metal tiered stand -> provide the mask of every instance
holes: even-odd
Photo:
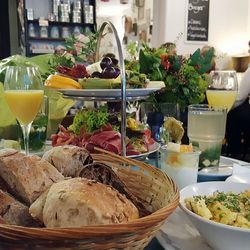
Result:
[[[143,96],[137,95],[127,96],[126,84],[125,67],[124,60],[121,43],[116,29],[112,23],[110,22],[104,22],[100,28],[99,37],[98,36],[96,56],[98,62],[100,45],[102,36],[104,31],[106,27],[109,27],[112,31],[115,37],[116,42],[118,50],[119,61],[120,65],[121,87],[121,95],[107,96],[95,96],[94,94],[87,96],[85,95],[83,96],[75,94],[73,95],[68,95],[67,93],[63,93],[65,97],[73,99],[89,101],[98,101],[117,102],[121,102],[121,141],[122,155],[126,157],[126,144],[125,140],[126,136],[126,102],[129,101],[133,101],[146,99],[149,95],[141,95]],[[106,89],[103,91],[108,91],[110,90]]]

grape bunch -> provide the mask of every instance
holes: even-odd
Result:
[[[100,63],[100,66],[102,70],[102,72],[100,72],[96,71],[92,73],[91,77],[95,77],[105,79],[110,79],[117,78],[120,74],[120,70],[117,65],[118,65],[118,60],[114,58],[107,57],[103,57]]]

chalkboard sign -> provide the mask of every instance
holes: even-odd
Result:
[[[187,0],[187,15],[186,36],[186,41],[191,42],[204,42],[208,41],[209,18],[209,0]]]

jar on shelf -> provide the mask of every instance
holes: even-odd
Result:
[[[74,0],[73,5],[73,10],[81,10],[81,0]]]
[[[51,30],[50,34],[51,38],[59,38],[60,37],[59,32],[59,28],[57,26],[53,26],[51,29]]]
[[[93,6],[91,5],[84,5],[84,22],[86,23],[93,24],[94,22],[93,10]]]
[[[63,22],[70,22],[70,4],[68,3],[63,3],[61,4],[60,5],[60,21]]]
[[[57,21],[56,18],[56,17],[55,13],[49,12],[48,15],[48,21],[52,22]]]
[[[81,11],[79,10],[73,10],[72,21],[74,23],[81,23]]]
[[[61,12],[60,21],[63,22],[70,22],[69,13],[67,12]]]
[[[62,38],[68,38],[70,36],[70,32],[69,27],[62,27]]]
[[[30,23],[28,28],[29,36],[30,37],[35,37],[36,36],[35,33],[35,28],[33,24],[31,23]]]
[[[53,0],[52,5],[52,12],[55,16],[55,21],[59,21],[59,10],[60,0]]]
[[[76,26],[73,31],[74,36],[79,36],[81,33],[80,27]]]
[[[61,4],[62,6],[64,4],[66,9],[65,10],[67,9],[70,14],[71,10],[71,1],[69,0],[63,0]]]
[[[34,10],[32,9],[27,9],[27,20],[34,20]]]
[[[40,37],[44,38],[48,38],[48,27],[46,26],[41,26],[40,29]]]

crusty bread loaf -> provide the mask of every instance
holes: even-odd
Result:
[[[4,220],[2,216],[0,216],[0,224],[7,224],[5,220]]]
[[[59,146],[55,147],[48,151],[43,155],[43,159],[46,160],[54,166],[61,173],[66,177],[78,177],[80,173],[84,166],[93,162],[92,158],[90,154],[86,149],[79,147],[71,145],[65,145],[63,146]]]
[[[92,180],[111,186],[116,189],[119,193],[123,194],[136,206],[139,211],[140,217],[146,216],[150,214],[151,213],[147,210],[142,201],[141,201],[130,191],[126,185],[113,170],[111,167],[103,163],[99,162],[96,162],[85,166],[80,173],[80,177],[83,177]]]
[[[102,224],[109,224],[127,222],[139,218],[139,212],[132,202],[113,188],[100,183],[82,178],[74,178],[66,180],[54,184],[50,187],[45,200],[44,196],[40,198],[46,203],[43,205],[42,214],[43,222],[46,227],[81,227],[89,225]],[[41,207],[43,202],[41,202],[39,197],[31,206],[29,210],[32,216],[41,218]]]
[[[9,194],[0,190],[0,219],[1,217],[4,223],[22,226],[35,226],[39,225],[31,216],[29,213],[29,208],[23,204],[18,201],[13,197]]]
[[[8,185],[8,190],[11,194],[20,199],[24,202],[29,205],[38,197],[49,187],[55,182],[59,181],[64,179],[63,175],[59,173],[57,169],[52,166],[51,164],[37,156],[26,156],[23,153],[16,151],[15,152],[11,150],[9,152],[5,150],[5,152],[0,152],[0,175]]]
[[[8,187],[7,183],[6,183],[2,177],[0,175],[0,190],[5,191],[7,191]]]

